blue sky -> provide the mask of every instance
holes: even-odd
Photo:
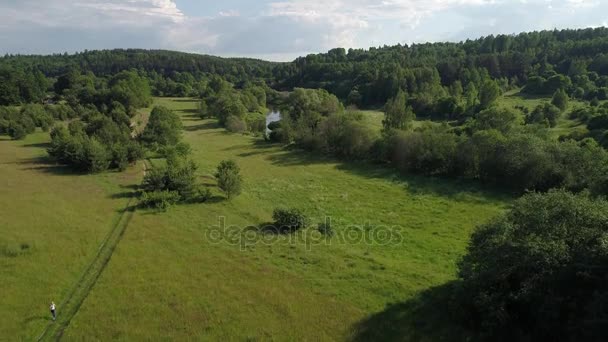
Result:
[[[516,33],[524,31],[559,28],[575,28],[604,26],[608,24],[608,0],[224,0],[220,1],[200,0],[0,0],[0,53],[55,53],[81,51],[87,49],[134,48],[166,49],[213,54],[223,56],[241,56],[283,61],[310,53],[324,52],[333,47],[357,48],[404,43],[435,41],[455,41],[483,36],[494,33]]]

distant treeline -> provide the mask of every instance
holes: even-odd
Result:
[[[573,78],[593,72],[600,76],[608,75],[608,28],[577,30],[559,30],[524,33],[516,35],[494,35],[458,43],[430,43],[424,44],[388,46],[366,50],[358,49],[334,49],[325,54],[311,55],[299,58],[292,63],[276,66],[275,74],[290,75],[285,79],[280,80],[284,87],[324,88],[344,100],[359,105],[383,104],[401,89],[412,95],[439,97],[455,94],[453,88],[466,89],[471,83],[478,89],[485,74],[498,81],[502,88],[513,86],[524,86],[532,75],[547,79],[558,73]],[[591,84],[584,85],[584,79],[573,82],[587,91],[593,91]],[[552,94],[556,89],[549,85],[546,94]],[[591,76],[592,83],[595,77]]]
[[[601,99],[608,96],[608,28],[592,28],[576,30],[557,30],[492,36],[456,43],[435,43],[389,46],[365,50],[336,48],[324,54],[307,55],[289,63],[275,63],[252,59],[235,59],[160,50],[109,50],[45,56],[8,55],[0,59],[0,84],[6,83],[7,75],[20,72],[38,77],[38,71],[53,80],[73,70],[105,77],[125,70],[136,69],[145,74],[155,83],[167,83],[187,84],[191,87],[207,75],[216,74],[237,85],[247,81],[262,80],[277,90],[291,90],[297,87],[326,89],[347,104],[362,106],[382,105],[400,90],[406,91],[417,116],[429,116],[436,111],[439,102],[452,98],[459,102],[463,96],[477,92],[489,78],[494,81],[504,90],[524,86],[529,93],[551,95],[562,86],[571,96],[590,99],[597,97]],[[177,92],[172,85],[160,84],[158,94],[173,94]],[[22,80],[28,77],[15,77]]]

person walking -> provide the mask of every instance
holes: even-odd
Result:
[[[50,305],[50,311],[52,315],[53,321],[57,320],[56,319],[56,306],[54,302],[52,301]]]

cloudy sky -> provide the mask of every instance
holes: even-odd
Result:
[[[543,29],[605,26],[608,22],[608,0],[220,0],[0,0],[0,53],[51,53],[113,48],[155,48],[204,53],[226,56],[244,56],[284,61],[313,52],[324,52],[333,47],[364,48],[389,44],[434,41],[456,41],[496,33],[512,33]]]

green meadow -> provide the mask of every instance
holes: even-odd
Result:
[[[129,186],[140,181],[141,166],[135,166],[122,173],[109,173],[97,175],[79,175],[53,163],[47,158],[46,145],[50,139],[48,133],[38,132],[21,141],[0,140],[0,177],[2,184],[0,200],[0,291],[3,300],[0,309],[0,336],[14,340],[35,340],[43,331],[49,322],[48,307],[53,299],[59,306],[78,280],[86,266],[90,263],[107,233],[115,224],[128,200],[122,195]]]
[[[155,101],[179,112],[185,125],[184,138],[193,148],[193,155],[199,166],[200,182],[213,188],[214,197],[209,203],[174,206],[164,213],[138,209],[134,214],[109,263],[63,334],[67,340],[101,339],[114,338],[126,340],[174,339],[283,340],[340,340],[357,338],[358,327],[391,305],[413,299],[422,291],[455,279],[456,262],[462,254],[474,227],[489,220],[504,210],[510,199],[467,183],[401,175],[384,167],[365,164],[346,164],[267,143],[252,136],[227,133],[212,120],[201,120],[195,115],[195,100],[162,98]],[[299,207],[313,218],[313,226],[300,235],[279,236],[261,231],[275,207]],[[245,182],[243,194],[228,202],[215,187],[213,172],[218,163],[225,159],[234,159],[240,165]],[[329,239],[315,233],[314,226],[330,216],[336,234]]]

